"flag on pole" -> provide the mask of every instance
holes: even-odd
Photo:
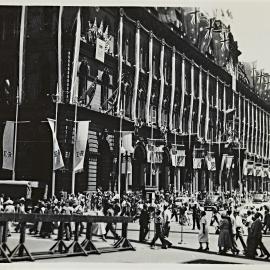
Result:
[[[13,170],[13,166],[14,150],[14,122],[12,121],[6,121],[6,123],[3,135],[3,161],[2,168],[5,169],[9,170]]]
[[[164,92],[164,81],[165,83],[164,76],[164,42],[162,42],[162,45],[160,55],[160,65],[159,69],[160,77],[160,86],[159,97],[158,114],[158,126],[161,127],[162,123],[162,108]]]
[[[24,6],[22,6],[21,15],[20,31],[19,44],[19,81],[18,86],[19,84],[18,91],[18,101],[20,105],[22,101],[23,82],[24,80],[24,57],[25,39],[25,33],[26,15],[26,7]]]
[[[75,162],[73,165],[73,170],[76,172],[83,170],[84,161],[88,136],[89,125],[89,121],[79,121],[77,125],[77,132],[75,142]]]
[[[79,7],[77,15],[77,22],[75,38],[74,49],[74,55],[73,62],[72,77],[70,93],[70,102],[71,104],[74,103],[74,98],[77,103],[78,94],[76,90],[76,83],[78,70],[78,66],[80,49],[81,28],[81,12]]]
[[[62,85],[62,22],[63,6],[60,6],[59,9],[58,27],[58,48],[57,46],[58,52],[58,80],[57,97],[57,101],[62,102],[62,90],[63,92]]]
[[[49,118],[47,119],[52,133],[53,143],[53,170],[56,170],[61,168],[64,167],[64,164],[62,156],[58,142],[56,137],[55,130],[55,121],[53,119],[49,119]]]

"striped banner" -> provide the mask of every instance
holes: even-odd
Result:
[[[208,140],[208,136],[209,120],[209,71],[207,74],[206,90],[206,110],[205,125],[205,139],[206,141]]]
[[[232,93],[232,107],[235,108],[236,108],[235,103],[235,94],[233,90]],[[235,130],[235,113],[233,116],[233,125],[232,129]]]
[[[256,124],[255,133],[255,147],[254,151],[257,156],[258,154],[258,150],[257,146],[258,140],[258,108],[256,105],[255,116],[256,114],[255,118],[256,120],[254,124],[255,126]]]
[[[172,130],[173,128],[172,120],[173,118],[174,99],[175,93],[175,47],[173,47],[172,58],[172,77],[171,94],[170,106],[169,119],[169,129]]]
[[[200,66],[199,77],[199,96],[198,113],[197,129],[197,133],[200,138],[201,132],[200,133],[201,122],[202,106],[202,98],[203,100],[202,95],[202,69]]]
[[[246,135],[245,137],[246,131],[246,100],[243,96],[243,133],[242,135],[243,147],[246,148]]]
[[[252,117],[251,124],[251,129],[252,127],[251,134],[251,153],[255,154],[254,153],[255,148],[254,145],[255,141],[254,140],[254,133],[255,125],[254,110],[254,104],[255,103],[251,102],[251,107],[252,111],[251,114],[252,112],[251,119]]]
[[[180,133],[183,133],[183,117],[184,109],[185,93],[186,89],[185,74],[185,57],[183,57],[182,60],[182,65],[181,70],[182,68],[181,77],[181,103],[180,108],[179,123],[179,127]]]
[[[149,34],[149,60],[148,58],[149,65],[149,69],[148,86],[147,94],[146,107],[146,111],[145,109],[146,117],[146,123],[150,124],[150,103],[151,99],[152,85],[153,67],[153,34],[151,31]]]
[[[135,67],[134,86],[133,90],[132,109],[132,120],[134,120],[137,118],[136,111],[137,97],[139,80],[140,62],[140,26],[139,21],[137,24],[135,38]]]
[[[269,135],[269,115],[266,111],[266,145],[265,152],[266,150],[265,155],[266,159],[270,158],[269,157],[269,138],[270,140]]]
[[[159,69],[160,77],[160,86],[159,97],[158,114],[158,126],[161,127],[162,125],[162,108],[164,92],[164,81],[165,83],[164,76],[164,49],[165,51],[164,44],[164,40],[162,40],[161,50],[160,55],[160,65]]]
[[[241,139],[241,127],[242,123],[241,118],[242,117],[241,114],[241,95],[239,92],[238,97],[238,131],[239,143]]]
[[[24,6],[22,6],[21,13],[20,31],[19,44],[19,76],[18,74],[19,79],[18,86],[18,101],[20,105],[22,101],[23,84],[24,80],[24,57],[25,39],[25,34],[26,16],[26,7]]]
[[[117,103],[117,114],[119,115],[121,109],[121,97],[122,93],[121,89],[122,85],[122,72],[123,54],[123,17],[124,16],[120,15],[119,27],[118,32],[118,84]]]
[[[226,106],[227,108],[226,97],[226,85],[224,82],[223,95],[223,111],[224,115],[223,120],[223,134],[226,130],[226,113],[227,109]]]
[[[263,109],[262,112],[262,122],[263,126],[262,131],[262,149],[261,154],[263,158],[265,157],[265,153],[264,149],[265,143],[265,113]]]
[[[63,93],[62,84],[62,22],[63,6],[60,6],[59,8],[58,27],[58,48],[57,46],[58,54],[58,83],[57,100],[58,102],[62,102]]]
[[[80,48],[81,29],[81,11],[79,7],[77,15],[77,22],[75,38],[74,51],[73,66],[72,77],[70,93],[70,103],[72,104],[77,102],[78,94],[77,92],[78,88],[76,87],[77,75],[78,71],[78,67]]]

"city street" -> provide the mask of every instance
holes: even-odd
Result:
[[[217,248],[218,235],[214,235],[214,227],[209,227],[209,238],[210,242],[209,247],[210,248],[209,252],[201,252],[197,251],[199,246],[197,238],[197,230],[192,230],[191,226],[183,226],[182,242],[180,245],[181,239],[181,225],[173,220],[171,224],[171,231],[169,239],[173,244],[172,248],[166,250],[162,249],[159,240],[157,241],[154,249],[151,249],[148,243],[138,243],[139,230],[139,226],[138,222],[129,224],[128,238],[136,249],[136,251],[127,251],[119,252],[103,253],[100,255],[89,255],[88,257],[80,256],[73,257],[57,258],[46,260],[39,260],[38,263],[63,262],[76,262],[107,263],[163,263],[202,264],[206,263],[211,264],[230,264],[266,264],[270,262],[262,259],[253,260],[247,259],[243,256],[241,251],[239,256],[228,255],[226,256],[217,255],[218,247]],[[26,240],[27,246],[31,252],[34,252],[48,250],[55,242],[54,240],[46,239],[42,239],[38,237],[27,235]],[[110,246],[114,241],[109,238],[106,243],[94,235],[93,240],[94,244],[98,247]],[[8,243],[12,249],[17,244],[19,237],[19,233],[12,233],[12,237],[8,238]],[[270,248],[270,234],[263,236],[263,241],[268,249]],[[153,236],[153,224],[152,222],[150,235],[146,237],[149,243]],[[238,242],[238,248],[242,251],[240,242]],[[119,234],[121,234],[120,229],[118,226]],[[79,240],[83,241],[84,236]],[[209,217],[210,212],[206,213]]]

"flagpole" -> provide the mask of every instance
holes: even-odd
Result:
[[[72,180],[71,193],[74,194],[75,194],[75,180],[76,176],[75,167],[76,149],[77,131],[77,119],[78,101],[78,97],[76,96],[74,97],[75,107],[74,124],[74,139],[73,148],[73,152],[72,175]]]
[[[121,155],[122,139],[122,124],[123,118],[122,103],[120,99],[120,106],[121,106],[119,111],[120,115],[120,122],[119,139],[119,146],[118,163],[118,193],[121,199]]]
[[[12,179],[13,180],[15,180],[16,172],[15,174],[16,158],[17,141],[18,119],[18,115],[19,105],[19,90],[17,87],[16,104],[16,109],[15,122],[15,126],[14,143],[14,147],[13,162]]]

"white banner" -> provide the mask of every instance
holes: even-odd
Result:
[[[83,169],[84,160],[86,148],[88,136],[89,125],[89,121],[79,121],[77,125],[77,134],[75,144],[75,163],[73,164],[73,168],[75,172],[79,171]]]
[[[175,146],[173,146],[171,150],[171,154],[172,166],[175,167],[185,167],[185,150],[177,150]]]
[[[13,170],[13,166],[14,148],[14,122],[10,121],[6,121],[6,123],[3,136],[3,163],[2,168],[5,169],[9,170]]]
[[[55,133],[55,121],[51,119],[47,119],[52,132],[53,142],[53,170],[56,170],[61,168],[64,167],[64,164],[62,156],[60,149]]]
[[[153,145],[149,145],[149,143],[146,147],[147,153],[147,162],[152,163],[162,163],[163,151],[163,146],[159,146],[159,147]]]
[[[95,58],[103,63],[104,63],[105,57],[105,41],[101,40],[102,39],[97,38],[96,45],[96,51]]]
[[[201,167],[202,159],[200,158],[193,158],[193,169],[201,169]]]

